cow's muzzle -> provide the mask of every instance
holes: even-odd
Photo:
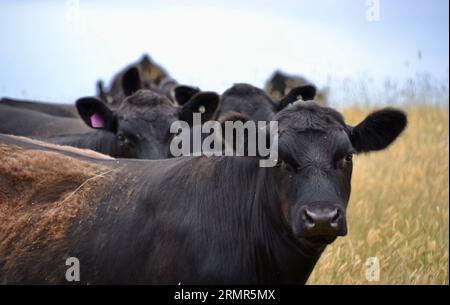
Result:
[[[333,240],[338,236],[345,236],[347,233],[347,229],[344,209],[336,205],[324,204],[314,204],[312,205],[305,205],[299,209],[300,225],[299,235],[306,237],[328,240]]]

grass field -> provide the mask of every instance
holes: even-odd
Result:
[[[308,284],[449,284],[449,278],[449,141],[449,113],[447,107],[421,106],[416,105],[405,108],[409,118],[409,125],[406,131],[391,147],[384,151],[355,157],[351,199],[348,208],[348,236],[339,239],[326,249],[309,280]],[[370,111],[357,108],[348,108],[343,111],[348,123],[354,124],[360,121]],[[369,257],[376,257],[379,262],[379,281],[366,279],[366,272],[372,268],[367,266]]]

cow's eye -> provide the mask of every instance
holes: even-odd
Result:
[[[351,153],[347,153],[345,157],[345,161],[349,163],[352,162],[353,158],[353,154]]]
[[[128,137],[123,134],[118,134],[118,140],[120,143],[120,145],[126,145],[130,142]]]
[[[341,157],[338,159],[337,160],[335,164],[336,164],[336,168],[346,168],[349,166],[351,166],[353,158],[353,154],[351,153],[347,153],[342,157]]]

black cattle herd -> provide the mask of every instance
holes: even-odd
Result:
[[[179,83],[146,54],[137,62],[120,71],[106,87],[102,81],[97,82],[97,96],[79,98],[73,105],[6,98],[0,100],[0,284],[25,284],[68,283],[66,258],[73,257],[79,260],[81,277],[74,283],[99,284],[304,284],[327,245],[347,233],[346,209],[350,198],[353,155],[386,149],[407,126],[407,117],[400,109],[386,108],[373,112],[355,126],[348,125],[338,111],[323,105],[323,93],[305,79],[275,72],[263,89],[244,83],[237,83],[221,94]],[[259,156],[173,156],[169,148],[172,137],[169,126],[178,119],[190,123],[194,113],[201,113],[201,122],[232,120],[278,122],[278,161],[275,167],[259,167]]]

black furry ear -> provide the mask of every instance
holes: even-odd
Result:
[[[281,99],[277,105],[277,110],[279,111],[284,108],[289,104],[294,102],[298,100],[300,95],[302,100],[306,101],[315,99],[316,94],[317,90],[315,86],[313,85],[304,85],[293,88],[283,99]]]
[[[123,74],[122,79],[122,88],[124,92],[125,96],[129,96],[140,89],[142,89],[142,83],[139,69],[135,66],[134,66],[130,68]]]
[[[85,123],[90,127],[94,129],[101,129],[110,131],[115,133],[117,130],[117,123],[116,118],[113,112],[100,100],[94,97],[85,97],[77,100],[75,104],[80,116]]]
[[[173,89],[173,93],[172,94],[174,99],[179,105],[183,105],[187,103],[194,95],[200,92],[200,88],[184,85],[178,85]]]
[[[192,125],[193,121],[193,113],[201,113],[201,122],[203,123],[214,118],[217,112],[218,107],[220,98],[218,94],[213,92],[201,92],[192,97],[181,109],[179,116],[180,120],[186,121],[188,124]]]
[[[369,115],[360,123],[354,127],[349,127],[350,131],[350,139],[354,148],[358,152],[365,152],[381,150],[387,147],[400,135],[407,125],[407,117],[405,113],[399,110],[388,108],[386,108],[381,110],[374,112]]]

